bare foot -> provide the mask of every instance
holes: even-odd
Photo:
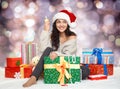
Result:
[[[29,87],[34,84],[36,83],[36,77],[35,76],[31,76],[29,80],[25,83],[24,82],[23,87]]]

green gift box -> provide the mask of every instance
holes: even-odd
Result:
[[[63,56],[65,57],[60,56],[58,57],[54,60],[52,60],[48,57],[45,57],[44,60],[44,82],[47,84],[58,84],[58,83],[62,84],[71,83],[80,82],[81,80],[81,76],[80,61],[80,57],[76,56]]]

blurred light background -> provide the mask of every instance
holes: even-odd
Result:
[[[0,0],[0,67],[5,67],[6,57],[17,57],[21,55],[20,49],[21,47],[21,43],[36,42],[39,44],[39,36],[42,29],[43,31],[43,24],[45,16],[47,16],[52,22],[52,18],[55,13],[62,9],[66,9],[72,11],[77,16],[77,20],[78,26],[74,29],[71,30],[75,31],[78,36],[78,55],[81,55],[81,49],[84,48],[92,48],[96,47],[109,48],[113,50],[115,57],[115,65],[118,66],[120,65],[120,0]]]

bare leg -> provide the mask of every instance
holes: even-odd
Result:
[[[36,84],[36,77],[35,76],[31,76],[29,80],[24,84],[23,83],[23,87],[29,87],[33,85],[34,84]]]

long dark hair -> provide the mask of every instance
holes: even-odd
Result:
[[[59,32],[60,33],[57,29],[56,25],[56,21],[54,22],[52,27],[54,28],[52,28],[51,41],[53,50],[56,51],[58,49],[60,41],[59,38],[60,37],[59,34],[60,36]],[[76,34],[70,30],[70,26],[68,24],[66,31],[65,29],[65,34],[67,37],[72,36],[76,36]]]

